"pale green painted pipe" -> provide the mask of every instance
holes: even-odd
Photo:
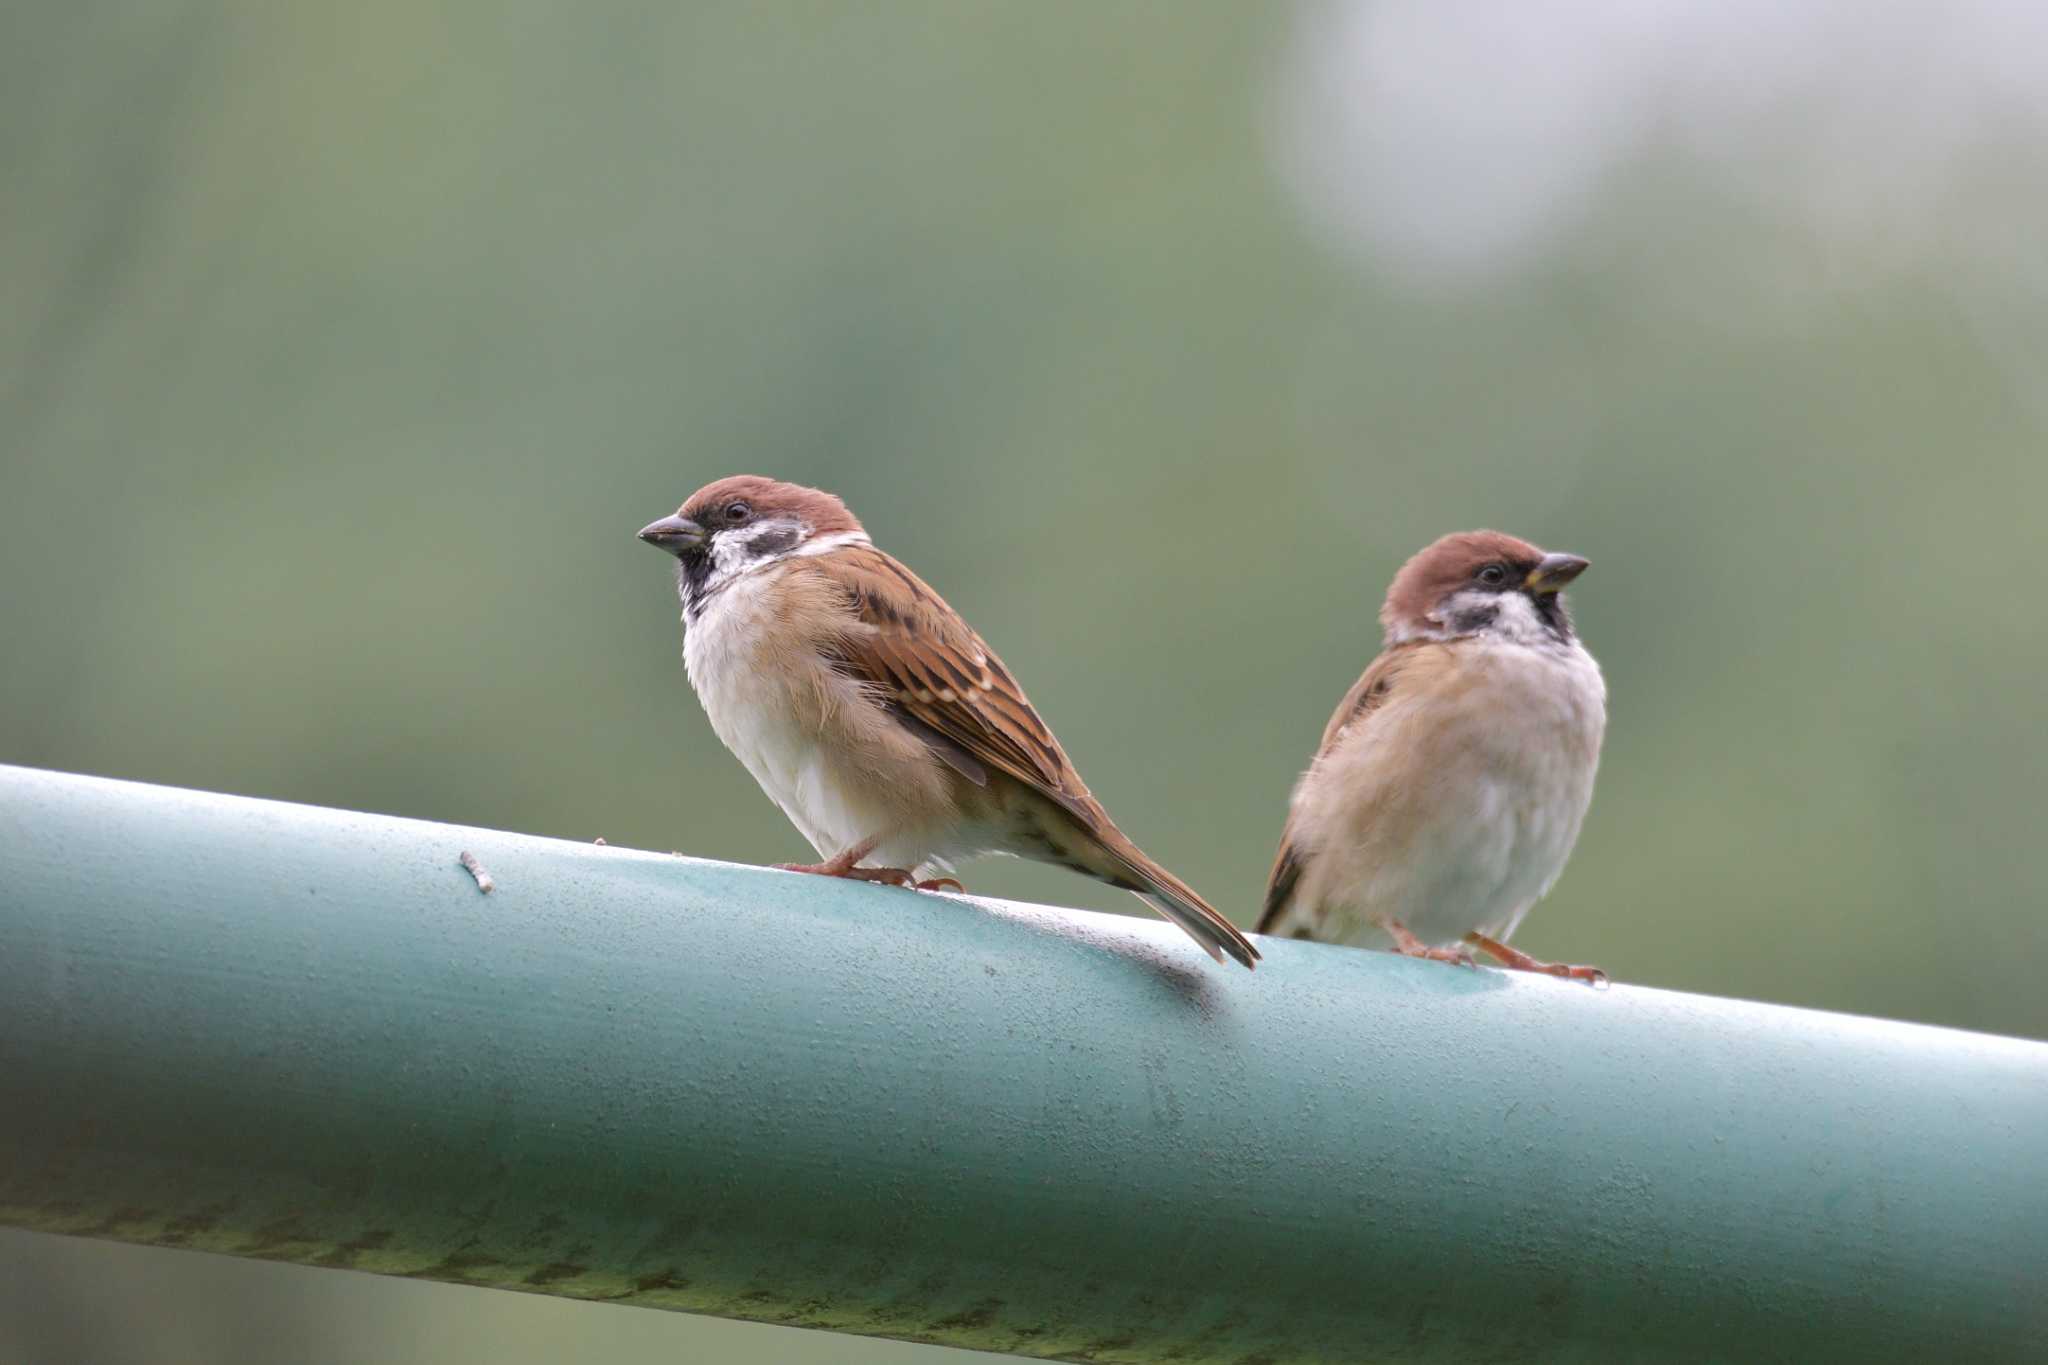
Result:
[[[956,899],[537,838],[16,769],[0,769],[0,1222],[31,1228],[1088,1361],[2041,1359],[2048,1336],[2048,1045],[1619,986],[1610,990],[1279,941],[1256,973],[1217,968],[1165,923]],[[487,897],[457,861],[467,849],[497,882]]]

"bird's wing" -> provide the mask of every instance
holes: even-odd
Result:
[[[1401,673],[1419,657],[1419,642],[1390,648],[1375,658],[1349,690],[1331,716],[1316,751],[1316,760],[1329,753],[1350,731],[1367,723],[1398,686]],[[1295,816],[1290,812],[1269,878],[1257,932],[1270,933],[1290,903],[1303,869],[1302,856],[1295,843]]]
[[[1229,920],[1122,834],[1088,790],[1049,729],[995,653],[938,594],[901,563],[873,546],[849,546],[811,562],[811,570],[828,576],[850,599],[853,625],[827,647],[833,665],[868,686],[955,771],[984,786],[989,772],[1004,774],[1058,806],[1100,851],[1102,866],[1091,873],[1138,894],[1187,932],[1220,962],[1225,952],[1250,967],[1260,955]]]
[[[871,546],[849,546],[806,566],[828,577],[850,600],[853,625],[826,648],[835,668],[868,686],[913,730],[964,776],[984,785],[989,769],[1011,777],[1057,803],[1086,824],[1098,809],[1053,735],[995,653],[938,594],[895,558]]]

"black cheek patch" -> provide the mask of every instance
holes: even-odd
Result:
[[[1454,631],[1461,634],[1477,633],[1493,625],[1498,618],[1499,610],[1497,605],[1488,604],[1464,609],[1452,614],[1449,623]]]
[[[782,553],[794,547],[799,539],[799,531],[794,527],[785,526],[762,531],[747,542],[747,550],[752,558]]]

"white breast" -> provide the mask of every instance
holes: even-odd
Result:
[[[716,734],[823,858],[828,858],[865,836],[874,821],[852,806],[824,768],[817,737],[807,732],[795,699],[775,683],[776,670],[763,668],[759,657],[772,627],[771,576],[755,572],[735,578],[708,602],[686,629],[684,651],[685,669]]]
[[[686,628],[684,647],[685,670],[717,735],[780,804],[777,790],[792,787],[802,766],[803,739],[786,708],[757,704],[761,684],[757,658],[760,632],[749,628],[751,619],[761,614],[765,580],[757,575],[731,581]]]
[[[1362,942],[1381,942],[1375,924],[1381,918],[1397,919],[1428,943],[1449,943],[1473,928],[1504,940],[1562,873],[1590,803],[1605,719],[1605,687],[1595,660],[1580,645],[1536,647],[1496,641],[1463,646],[1456,671],[1405,697],[1400,690],[1320,761],[1297,795],[1297,825],[1313,846],[1297,909],[1319,922],[1319,937]]]

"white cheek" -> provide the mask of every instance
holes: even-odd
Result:
[[[721,589],[748,572],[778,561],[803,544],[810,531],[809,525],[791,517],[764,520],[747,526],[714,532],[709,541],[710,572],[704,585],[707,593]],[[757,549],[756,544],[766,538],[783,547],[779,549]]]
[[[709,551],[711,570],[704,587],[707,593],[719,590],[745,574],[789,558],[818,556],[850,545],[871,543],[864,532],[845,532],[813,538],[810,524],[794,519],[767,519],[745,527],[718,531],[711,537]],[[755,548],[765,538],[778,548]]]
[[[1492,621],[1476,633],[1498,641],[1533,646],[1555,645],[1557,636],[1538,615],[1534,602],[1524,593],[1464,589],[1446,598],[1427,618],[1428,624],[1419,629],[1407,627],[1389,631],[1389,644],[1414,639],[1450,639],[1466,633],[1454,625],[1462,616],[1492,613]]]
[[[1533,642],[1549,638],[1550,632],[1537,614],[1533,601],[1521,591],[1491,595],[1499,608],[1495,629],[1508,638]]]
[[[753,549],[756,541],[764,537],[771,537],[782,531],[793,532],[791,544],[800,543],[805,528],[794,521],[762,521],[753,525],[716,532],[711,538],[710,549],[714,581],[736,576],[755,564],[776,557],[773,553],[764,554]]]
[[[730,532],[719,532],[712,536],[710,544],[710,557],[712,565],[711,581],[716,582],[734,575],[743,567],[744,547]]]

